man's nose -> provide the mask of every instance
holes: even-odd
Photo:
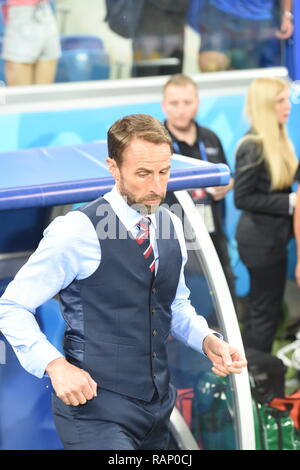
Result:
[[[180,104],[182,105],[179,105],[178,109],[178,113],[184,113],[186,109],[186,106],[184,104]]]
[[[161,179],[160,175],[154,175],[154,176],[152,181],[151,190],[157,194],[160,194],[162,189],[163,183]]]

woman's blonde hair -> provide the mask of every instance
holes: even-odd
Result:
[[[262,156],[265,162],[270,175],[272,189],[284,189],[292,184],[298,163],[292,144],[288,137],[285,125],[279,124],[276,116],[275,109],[276,100],[279,94],[288,89],[288,83],[281,78],[256,78],[250,85],[247,96],[245,111],[247,116],[250,121],[253,133],[248,134],[243,140],[253,140],[262,145]]]

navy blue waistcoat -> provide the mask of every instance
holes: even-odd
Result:
[[[130,235],[107,201],[100,198],[81,209],[90,219],[95,228],[101,248],[101,261],[96,271],[86,279],[74,281],[60,293],[62,310],[67,325],[65,334],[64,347],[67,360],[89,372],[100,387],[135,398],[150,401],[156,388],[161,398],[168,392],[169,376],[166,347],[171,323],[171,306],[176,294],[182,261],[181,249],[168,211],[160,207],[156,212],[157,228],[156,234],[159,257],[159,264],[156,276],[152,274],[140,247]]]

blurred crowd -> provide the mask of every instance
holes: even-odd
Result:
[[[55,81],[84,80],[130,76],[146,76],[231,70],[276,66],[284,63],[284,41],[292,36],[293,30],[292,0],[178,0],[90,0],[83,3],[75,0],[0,0],[2,8],[2,35],[0,43],[4,65],[4,79],[7,85],[23,85],[51,83]],[[85,72],[77,75],[75,68],[80,67],[78,56],[83,53],[87,54]],[[73,57],[65,59],[64,55],[70,55],[70,45],[61,40],[67,35],[77,37],[76,45],[72,43]],[[72,71],[68,76],[57,73],[57,67],[63,66],[65,60]],[[96,48],[98,52],[97,61],[108,66],[106,74],[94,65]],[[93,36],[99,39],[98,43],[86,42],[86,36]]]

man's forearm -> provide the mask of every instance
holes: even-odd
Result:
[[[2,298],[0,301],[0,327],[1,331],[13,348],[22,366],[30,373],[40,378],[44,375],[47,364],[58,357],[62,357],[62,355],[47,339],[40,329],[33,314],[20,305]]]
[[[292,13],[293,3],[293,1],[291,0],[282,0],[282,4],[281,2],[282,8],[282,12],[288,12]]]

